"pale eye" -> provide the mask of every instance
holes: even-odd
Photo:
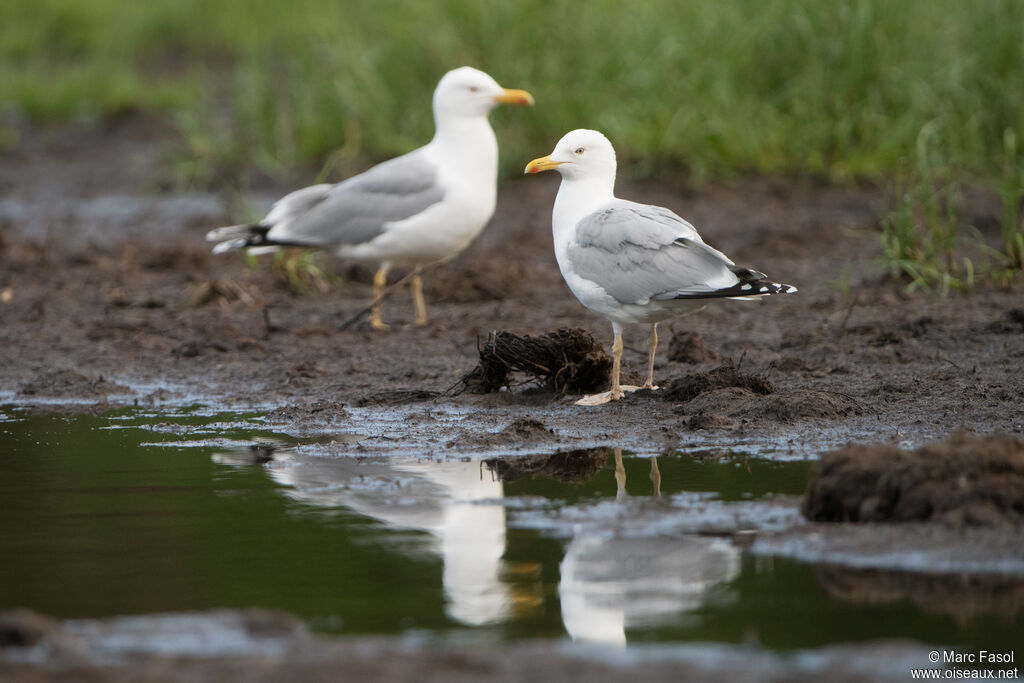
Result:
[[[471,93],[475,93],[479,91],[479,88],[475,86],[471,86],[470,85],[469,90]]]
[[[579,147],[574,150],[575,155],[582,155],[585,151],[583,147]]]

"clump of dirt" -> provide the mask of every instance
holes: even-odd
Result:
[[[55,370],[40,372],[31,380],[21,385],[19,394],[27,396],[70,397],[95,396],[104,396],[114,393],[129,393],[130,389],[122,385],[105,380],[102,376],[90,378],[72,370]]]
[[[603,349],[587,331],[576,328],[559,330],[536,336],[521,336],[505,331],[492,332],[479,352],[480,360],[477,366],[462,378],[460,392],[491,393],[509,385],[511,373],[523,372],[544,386],[558,393],[580,393],[594,390],[608,383],[612,362]]]
[[[760,415],[785,422],[805,418],[836,418],[862,414],[863,410],[861,404],[851,397],[840,393],[814,390],[796,390],[774,394],[770,399],[761,399]]]
[[[366,394],[355,400],[354,405],[358,407],[376,406],[391,407],[432,400],[439,396],[441,392],[417,389],[396,389],[382,391]]]
[[[568,451],[559,451],[552,454],[504,457],[483,460],[484,464],[503,481],[509,482],[528,477],[542,477],[568,483],[582,483],[587,481],[603,468],[611,452],[610,448],[603,447],[590,449],[579,449]]]
[[[518,419],[511,423],[497,435],[514,443],[525,441],[538,440],[547,440],[554,437],[554,432],[546,427],[541,421],[536,419],[526,417]]]
[[[313,402],[306,405],[286,405],[270,411],[265,417],[265,421],[269,424],[280,424],[297,423],[312,419],[319,420],[327,419],[334,420],[346,418],[350,415],[341,403],[323,400]]]
[[[527,444],[552,440],[557,437],[555,432],[545,426],[543,422],[534,418],[524,417],[513,421],[498,433],[489,433],[469,432],[446,443],[448,448],[462,448],[508,446]]]
[[[802,506],[804,516],[813,521],[894,522],[924,521],[941,523],[951,526],[979,525],[983,526],[1024,525],[1024,443],[1011,436],[999,435],[977,438],[959,431],[946,441],[927,445],[914,452],[906,452],[892,445],[849,445],[824,455],[811,481]]]
[[[462,271],[446,268],[435,269],[425,281],[427,293],[431,300],[441,300],[454,303],[476,303],[490,301],[501,301],[515,295],[524,276],[523,267],[518,263],[509,263],[505,268],[495,269],[489,264],[469,263]]]
[[[662,399],[678,402],[689,401],[707,392],[724,388],[741,388],[753,394],[767,395],[776,392],[776,386],[767,377],[742,372],[731,360],[705,373],[694,373],[669,380],[661,393]]]
[[[847,332],[865,337],[869,345],[876,346],[884,346],[901,343],[908,338],[920,338],[935,324],[931,316],[923,316],[914,320],[894,323],[890,321],[878,321],[850,327]]]
[[[14,609],[0,612],[0,648],[9,647],[27,647],[33,645],[47,635],[57,629],[60,625],[56,619],[27,609]]]
[[[814,390],[777,391],[769,395],[759,395],[747,388],[731,386],[707,391],[677,408],[677,412],[688,416],[684,424],[690,429],[725,430],[736,426],[736,419],[745,420],[764,419],[776,422],[793,422],[800,419],[813,418],[835,419],[864,413],[862,406],[853,398],[839,393]]]
[[[673,334],[668,347],[668,357],[669,361],[693,364],[697,364],[716,360],[720,357],[706,345],[703,339],[698,333],[689,331],[681,331]]]
[[[1000,334],[1011,334],[1024,332],[1024,309],[1015,308],[1008,311],[998,319],[987,325],[986,330]]]

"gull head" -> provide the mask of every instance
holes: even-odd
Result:
[[[451,70],[443,76],[435,90],[433,98],[433,108],[437,116],[485,116],[496,106],[503,103],[526,105],[532,105],[535,99],[525,90],[504,89],[490,76],[482,71],[467,66]]]
[[[570,132],[561,138],[550,155],[533,160],[526,166],[525,173],[536,173],[548,170],[557,170],[566,180],[601,179],[614,179],[616,171],[616,159],[614,149],[608,139],[599,131],[584,129],[578,129]]]

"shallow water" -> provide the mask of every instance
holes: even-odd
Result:
[[[867,572],[744,553],[746,531],[781,529],[802,523],[795,505],[813,464],[736,455],[721,458],[700,452],[636,455],[604,447],[550,458],[446,458],[444,448],[420,457],[365,455],[357,435],[340,433],[295,437],[269,429],[258,414],[219,414],[200,407],[156,414],[129,410],[98,416],[33,415],[9,406],[0,410],[0,608],[23,606],[65,618],[256,606],[279,608],[298,614],[316,630],[354,634],[386,633],[464,640],[554,638],[621,645],[630,642],[752,642],[783,650],[890,637],[992,649],[1013,647],[1021,626],[1020,605],[952,592],[910,593],[899,590],[916,576],[897,572]]]

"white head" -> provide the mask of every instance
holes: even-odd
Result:
[[[578,129],[570,132],[561,138],[550,155],[533,160],[526,167],[525,173],[536,173],[547,170],[557,170],[565,180],[578,180],[597,179],[614,182],[617,167],[614,149],[608,139],[598,131],[586,129]]]
[[[533,97],[527,92],[522,90],[511,90],[503,88],[490,75],[471,67],[461,67],[448,72],[441,79],[434,92],[433,107],[436,118],[455,116],[472,117],[485,116],[497,105],[503,103],[530,105],[534,103]]]

